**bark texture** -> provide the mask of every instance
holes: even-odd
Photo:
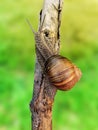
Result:
[[[32,116],[31,115],[32,126],[32,130],[52,130],[52,108],[54,100],[55,95],[57,90],[54,86],[52,86],[47,77],[48,76],[44,74],[44,69],[42,69],[41,64],[45,64],[43,63],[45,62],[43,58],[37,48],[36,50],[36,54],[37,56],[35,68],[34,86],[32,101],[31,99],[30,106],[30,108]],[[61,11],[62,10],[63,0],[45,0],[43,6],[43,7],[40,13],[40,17],[39,30],[41,26],[41,29],[44,36],[45,34],[45,36],[47,40],[47,44],[49,48],[53,51],[53,54],[57,54],[59,53],[60,43],[60,37],[59,32]],[[41,63],[38,62],[41,61]],[[38,60],[39,59],[41,60]]]

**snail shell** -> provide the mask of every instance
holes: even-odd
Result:
[[[45,71],[51,83],[58,89],[65,91],[71,89],[79,80],[81,76],[81,72],[79,68],[78,68],[68,59],[62,56],[58,55],[54,55],[49,58],[48,59],[45,64]]]

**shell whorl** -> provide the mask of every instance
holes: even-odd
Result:
[[[62,90],[66,91],[67,90],[71,89],[76,83],[77,82],[78,82],[81,76],[81,72],[79,68],[78,68],[68,59],[62,56],[58,55],[53,55],[55,56],[52,56],[46,61],[45,66],[45,70],[48,76],[51,83],[59,89]]]

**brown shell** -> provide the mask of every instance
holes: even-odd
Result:
[[[58,55],[54,55],[49,58],[48,59],[45,64],[45,71],[48,76],[51,83],[56,87],[61,90],[65,91],[71,89],[79,80],[81,76],[81,72],[79,68],[78,68],[68,59],[62,56]]]

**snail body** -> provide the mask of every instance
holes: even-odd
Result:
[[[45,64],[45,71],[50,81],[57,89],[61,90],[66,91],[72,88],[79,80],[81,76],[81,72],[80,69],[75,66],[70,60],[62,56],[58,55],[54,55],[49,58],[48,59]]]

